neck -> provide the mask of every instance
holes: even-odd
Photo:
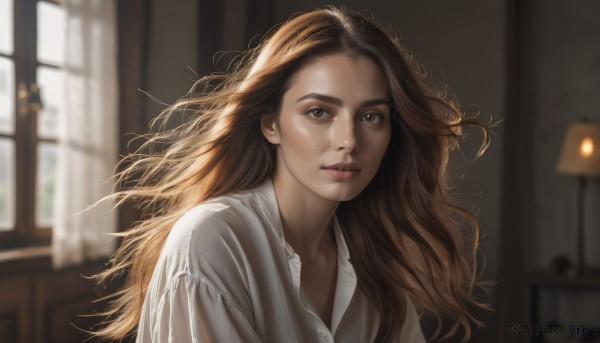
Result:
[[[285,237],[286,240],[301,258],[316,258],[324,251],[331,247],[331,243],[335,244],[334,234],[332,226],[333,222],[333,217],[340,202],[323,199],[308,191],[298,191],[290,182],[283,182],[275,177],[273,181],[278,203]]]

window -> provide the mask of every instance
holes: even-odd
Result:
[[[64,11],[57,2],[41,0],[0,0],[0,248],[46,244],[50,242],[53,211],[53,199],[56,171],[58,123],[63,107],[63,73],[61,69],[64,59]]]

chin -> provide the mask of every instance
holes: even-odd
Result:
[[[349,201],[355,198],[358,194],[353,195],[355,196],[347,197],[343,197],[337,200],[340,202],[344,202]]]
[[[350,187],[346,186],[339,187],[343,189],[333,189],[327,192],[321,192],[322,196],[323,197],[331,201],[335,201],[339,202],[348,201],[353,199],[361,193],[364,187],[359,188],[355,187]]]

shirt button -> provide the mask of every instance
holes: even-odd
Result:
[[[329,336],[324,334],[320,334],[319,337],[319,341],[322,342],[331,342],[330,338]]]

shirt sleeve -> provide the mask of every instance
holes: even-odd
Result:
[[[141,326],[150,324],[151,328],[147,330],[140,330],[136,342],[170,343],[183,342],[257,342],[261,341],[247,317],[227,298],[206,280],[200,280],[187,274],[181,274],[172,280],[161,296],[155,313],[150,313],[149,323],[140,322]],[[144,337],[144,332],[150,333],[150,337]]]

